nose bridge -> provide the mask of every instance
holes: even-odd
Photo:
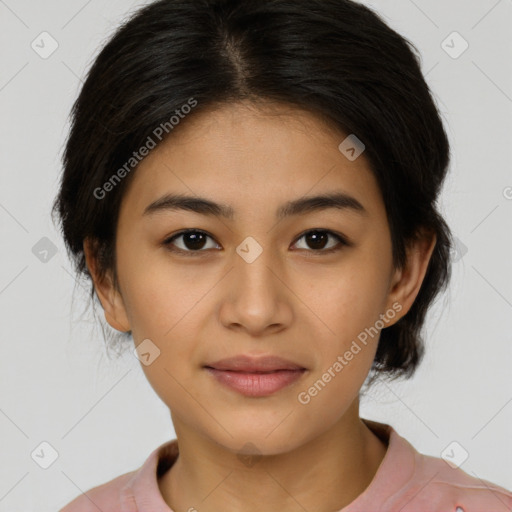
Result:
[[[278,272],[278,260],[275,253],[275,250],[269,247],[263,247],[255,237],[248,236],[237,246],[236,251],[238,258],[235,264],[235,278],[237,282],[252,289],[255,288],[258,292],[267,291],[269,294],[274,287],[275,274]]]
[[[236,256],[229,283],[229,299],[226,295],[222,308],[222,320],[225,326],[236,325],[245,329],[253,334],[260,333],[270,326],[282,326],[290,321],[291,313],[283,302],[282,291],[280,290],[282,277],[278,278],[280,265],[274,248],[264,248],[254,237],[248,236],[236,248]]]

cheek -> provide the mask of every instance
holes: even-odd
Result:
[[[199,423],[204,420],[204,408],[207,403],[201,397],[200,391],[195,388],[196,383],[194,378],[187,372],[179,371],[184,365],[183,361],[179,364],[172,364],[172,360],[169,359],[170,354],[162,352],[161,356],[148,366],[141,365],[147,380],[151,387],[164,404],[175,414],[185,417],[194,422]]]
[[[320,328],[326,336],[333,336],[345,338],[357,335],[360,330],[375,322],[385,303],[386,295],[386,281],[380,271],[374,267],[375,263],[361,257],[347,262],[328,273],[324,272],[306,278],[295,288],[305,304],[312,312],[310,316],[316,316]]]
[[[135,333],[144,338],[152,336],[164,340],[170,335],[175,325],[181,325],[181,319],[185,318],[187,313],[207,290],[205,283],[198,279],[197,269],[195,279],[189,273],[183,272],[182,268],[172,264],[160,255],[151,259],[146,258],[142,255],[133,254],[129,257],[120,258],[118,263],[125,308],[131,324],[135,339],[139,340]]]
[[[386,290],[386,279],[376,259],[371,256],[360,255],[352,260],[347,259],[346,264],[333,270],[333,274],[305,280],[301,292],[309,309],[307,315],[311,320],[312,328],[309,332],[316,333],[313,341],[319,367],[314,376],[317,380],[330,368],[331,374],[326,375],[324,380],[330,382],[329,387],[336,393],[344,394],[355,385],[362,385],[374,359],[382,325],[378,321],[385,308]],[[329,392],[323,394],[324,400],[328,400]],[[342,360],[337,360],[340,355]]]

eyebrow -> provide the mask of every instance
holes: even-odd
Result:
[[[331,193],[313,196],[308,196],[287,202],[280,206],[276,212],[276,218],[280,220],[287,217],[329,209],[349,210],[366,216],[368,212],[357,199],[343,192],[338,191]],[[208,216],[222,217],[226,219],[234,219],[235,210],[227,204],[217,203],[206,198],[179,194],[166,194],[154,201],[144,209],[143,216],[147,216],[159,212],[185,210]]]

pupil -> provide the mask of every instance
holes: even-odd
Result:
[[[327,239],[327,234],[322,232],[314,231],[316,232],[312,232],[307,235],[308,238],[308,245],[314,249],[320,249],[324,247]],[[319,239],[322,239],[319,244],[318,245]],[[312,244],[309,240],[313,240]]]
[[[201,249],[204,245],[204,235],[200,233],[187,233],[184,235],[184,239],[186,247],[191,250],[197,250]],[[317,231],[315,231],[307,234],[308,245],[314,249],[322,249],[325,245],[328,237],[326,233]]]
[[[184,241],[185,245],[188,249],[195,250],[200,249],[203,247],[204,243],[204,238],[203,234],[199,233],[186,233],[184,236]]]

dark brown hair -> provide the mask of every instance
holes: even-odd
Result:
[[[96,193],[147,141],[157,127],[169,122],[192,99],[197,103],[187,117],[222,104],[242,100],[279,102],[318,113],[345,133],[355,134],[366,145],[365,154],[382,192],[391,233],[394,265],[398,268],[404,266],[407,245],[423,228],[436,233],[437,241],[421,289],[410,311],[395,324],[382,330],[372,371],[393,377],[412,375],[424,352],[421,331],[429,305],[450,280],[451,232],[435,206],[449,163],[449,144],[440,116],[420,68],[419,54],[414,46],[387,25],[374,11],[351,0],[160,0],[143,7],[119,27],[100,52],[91,67],[71,113],[71,129],[64,152],[61,188],[51,211],[58,214],[65,243],[78,275],[90,279],[83,252],[83,241],[87,237],[94,241],[100,276],[110,271],[117,287],[115,248],[116,225],[123,192],[136,171],[136,166],[101,200]],[[91,280],[91,299],[96,294]]]

